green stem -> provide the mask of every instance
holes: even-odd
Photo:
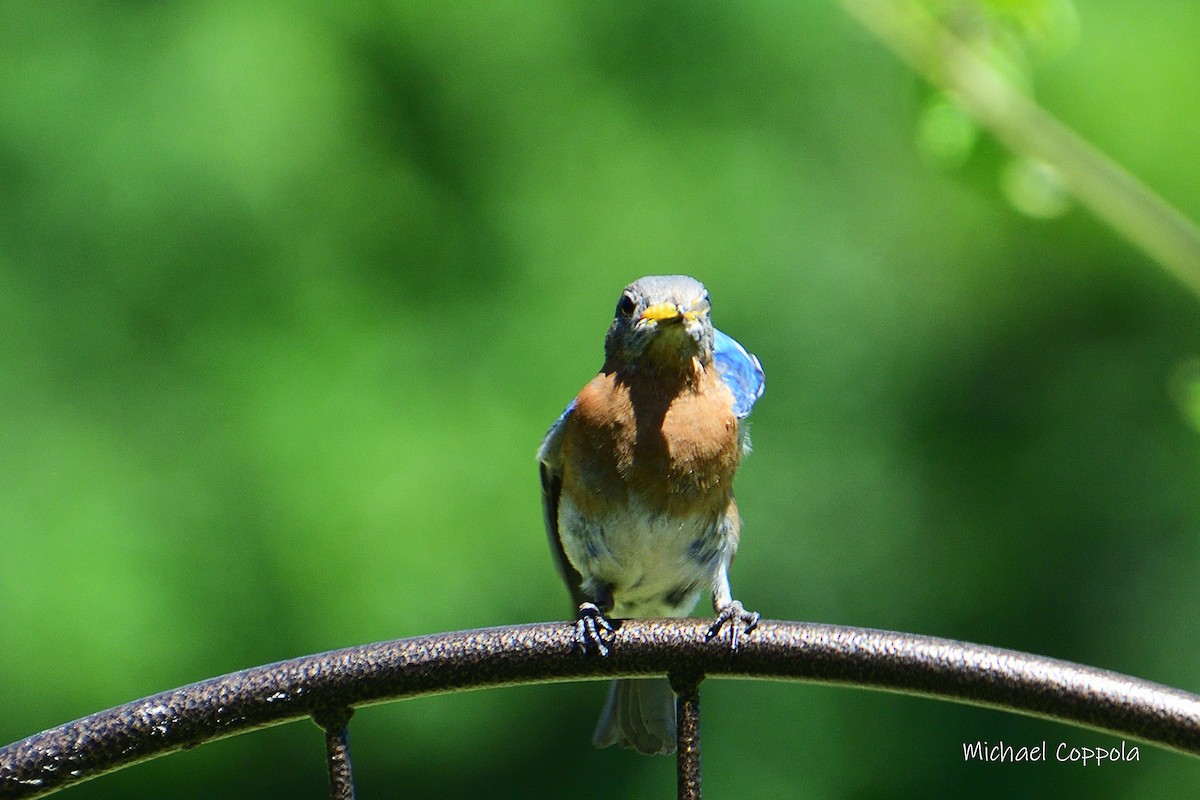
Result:
[[[917,72],[953,96],[975,120],[1015,152],[1054,167],[1063,183],[1082,204],[1162,265],[1195,294],[1200,297],[1200,230],[1187,218],[1138,179],[1044,109],[1014,85],[973,48],[941,24],[924,6],[911,0],[840,0],[841,6]]]

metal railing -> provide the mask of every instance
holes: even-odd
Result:
[[[496,686],[668,674],[679,698],[678,797],[700,797],[699,685],[707,676],[794,680],[885,690],[951,700],[1037,716],[1117,734],[1200,756],[1200,695],[1100,669],[1022,652],[913,634],[809,623],[762,621],[733,654],[723,638],[710,639],[706,620],[622,621],[607,657],[578,650],[573,622],[529,624],[423,636],[338,650],[244,670],[138,700],[53,728],[0,749],[0,798],[34,798],[142,761],[237,734],[309,717],[325,730],[332,798],[354,797],[346,726],[355,707],[436,693]]]

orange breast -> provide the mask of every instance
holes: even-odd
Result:
[[[737,420],[732,411],[732,394],[711,368],[699,373],[694,379],[673,386],[638,376],[622,376],[615,372],[601,373],[580,392],[566,426],[563,441],[564,485],[585,513],[608,506],[627,504],[631,494],[636,494],[650,507],[669,514],[722,511],[729,504],[732,482],[741,454]]]

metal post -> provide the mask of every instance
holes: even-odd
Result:
[[[669,678],[672,688],[676,692],[677,732],[677,795],[680,800],[701,800],[700,715],[699,685],[704,675],[669,673]]]
[[[327,762],[330,784],[330,800],[354,800],[354,787],[348,740],[347,724],[354,711],[346,706],[321,710],[313,714],[313,720],[325,730]]]

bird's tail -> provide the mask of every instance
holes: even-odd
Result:
[[[668,754],[675,751],[677,730],[675,696],[666,679],[622,679],[613,681],[593,739],[595,746],[602,748],[615,744],[647,754]]]

